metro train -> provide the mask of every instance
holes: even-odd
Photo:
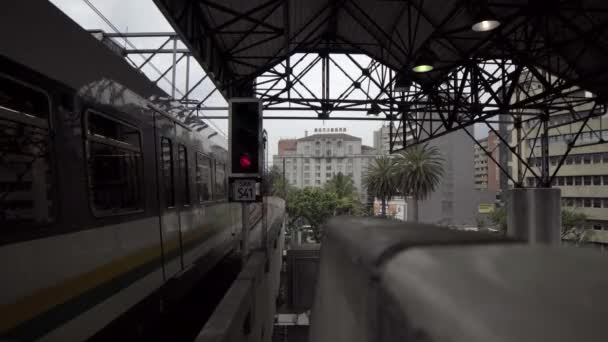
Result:
[[[93,338],[109,324],[140,304],[162,313],[172,284],[186,279],[193,284],[226,255],[239,247],[241,207],[227,201],[226,143],[210,129],[192,130],[149,99],[167,96],[143,75],[81,28],[47,1],[18,1],[5,8],[0,23],[0,262],[2,273],[0,284],[0,340],[78,341]],[[254,222],[262,216],[260,206],[251,206],[249,222]],[[26,13],[28,29],[21,29]],[[192,284],[179,284],[181,289],[191,288]],[[181,294],[169,293],[176,298]]]

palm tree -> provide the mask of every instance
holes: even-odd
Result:
[[[331,191],[337,194],[339,198],[348,197],[352,197],[356,196],[356,188],[353,181],[351,177],[345,176],[340,172],[332,178],[326,182],[325,186],[326,190]]]
[[[443,164],[444,160],[438,148],[424,143],[424,145],[415,145],[408,148],[401,154],[400,153],[396,161],[398,185],[404,194],[409,194],[412,199],[412,221],[418,222],[418,201],[426,199],[438,186],[444,173]]]
[[[344,175],[340,172],[325,183],[325,190],[332,193],[336,194],[339,202],[337,209],[337,214],[343,214],[345,213],[352,214],[358,210],[360,206],[358,193],[352,178]]]
[[[381,199],[382,207],[381,211],[383,217],[386,217],[386,202],[390,200],[393,195],[395,195],[397,188],[397,184],[395,176],[395,163],[394,159],[386,155],[382,155],[374,159],[374,160],[369,166],[363,178],[363,183],[367,188],[369,193],[376,197]]]

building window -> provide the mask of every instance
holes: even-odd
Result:
[[[574,202],[576,207],[583,207],[583,203],[582,198],[575,198]]]
[[[142,158],[140,132],[134,127],[123,124],[97,112],[89,111],[87,115],[87,126],[88,166],[90,197],[95,215],[110,215],[143,210],[142,181]]]
[[[181,190],[183,194],[182,200],[184,205],[189,205],[191,202],[190,193],[189,178],[188,161],[187,148],[183,145],[179,144],[178,147],[178,162],[180,175],[181,185]]]
[[[602,225],[600,224],[593,224],[593,229],[596,230],[602,230]]]
[[[593,161],[594,165],[596,162],[597,164],[601,163],[602,159],[602,154],[600,153],[594,153],[593,156]]]
[[[303,170],[306,171],[310,171],[310,165],[304,165]]]
[[[318,178],[322,177],[321,176],[321,174],[322,173],[318,172],[314,175]]]
[[[583,176],[583,181],[584,185],[588,186],[591,185],[592,181],[592,177],[590,176]]]
[[[332,168],[331,165],[326,165],[326,171],[331,171]]]
[[[316,185],[320,185],[321,183],[321,181],[317,179],[315,182]]]
[[[565,181],[563,176],[557,176],[558,184],[558,186],[563,186],[565,185]]]
[[[589,198],[584,198],[583,201],[584,202],[583,206],[586,207],[590,208],[592,203],[591,199]]]
[[[568,186],[572,186],[573,184],[573,177],[571,176],[565,176],[566,180],[566,185]]]
[[[326,175],[326,179],[328,179],[332,177],[332,176],[331,172],[326,172],[325,177]]]
[[[551,165],[556,165],[558,160],[558,158],[554,156],[552,156],[551,158],[550,156],[550,161]]]
[[[586,164],[591,164],[592,159],[590,155],[589,154],[585,154],[584,156],[583,154],[583,163]]]
[[[604,175],[603,178],[603,184],[606,186],[608,186],[608,175]]]
[[[572,198],[566,198],[565,201],[566,199],[565,204],[566,206],[571,207],[574,205],[574,202]]]
[[[353,147],[350,143],[348,146],[348,152],[349,154],[353,154]]]
[[[315,168],[316,171],[320,171],[321,167],[320,165],[316,165]]]
[[[53,175],[49,150],[50,144],[50,138],[48,120],[50,109],[50,101],[44,93],[7,78],[0,76],[0,158],[2,162],[0,169],[1,180],[0,185],[0,226],[4,228],[14,228],[21,229],[31,226],[38,226],[48,224],[54,221],[53,184]],[[114,196],[119,196],[118,191]]]
[[[602,206],[602,202],[600,198],[597,198],[593,199],[593,207],[596,208],[601,208]]]
[[[337,148],[340,149],[342,148],[342,141],[340,140],[338,141],[337,142]]]
[[[603,202],[603,206],[604,208],[608,208],[608,198],[605,198],[601,201]]]
[[[574,176],[574,185],[580,186],[581,184],[582,186],[582,176]]]
[[[574,158],[574,163],[580,165],[582,162],[582,157],[579,155],[575,155]]]
[[[600,176],[593,176],[593,185],[602,185],[602,177]]]
[[[211,167],[211,159],[200,153],[196,153],[196,186],[198,202],[200,203],[211,200],[212,195],[212,190]]]

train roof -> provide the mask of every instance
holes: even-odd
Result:
[[[24,65],[77,91],[101,80],[110,80],[124,86],[143,98],[149,100],[169,97],[169,95],[147,78],[145,74],[135,69],[123,58],[113,51],[74,21],[53,4],[45,0],[21,0],[11,2],[11,6],[4,6],[0,15],[0,55]],[[226,143],[217,138],[213,139],[215,143],[225,148]],[[174,117],[175,121],[183,125],[181,121]],[[155,109],[160,110],[161,106],[154,106]],[[161,112],[167,116],[166,110]]]
[[[127,87],[139,95],[147,99],[152,96],[163,97],[168,95],[148,79],[144,74],[133,69],[124,59],[113,52],[56,7],[48,1],[31,0],[12,1],[10,6],[3,6],[0,24],[0,54],[27,66],[76,90],[86,85],[104,78],[112,80]]]

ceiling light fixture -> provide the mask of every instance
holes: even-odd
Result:
[[[488,32],[498,28],[502,23],[489,11],[487,1],[482,0],[478,0],[470,4],[471,11],[473,15],[474,21],[471,27],[472,30],[476,32]]]
[[[432,71],[434,68],[434,62],[436,61],[436,57],[432,51],[427,48],[423,48],[423,49],[415,60],[414,66],[412,67],[412,71],[418,73],[426,73]]]

